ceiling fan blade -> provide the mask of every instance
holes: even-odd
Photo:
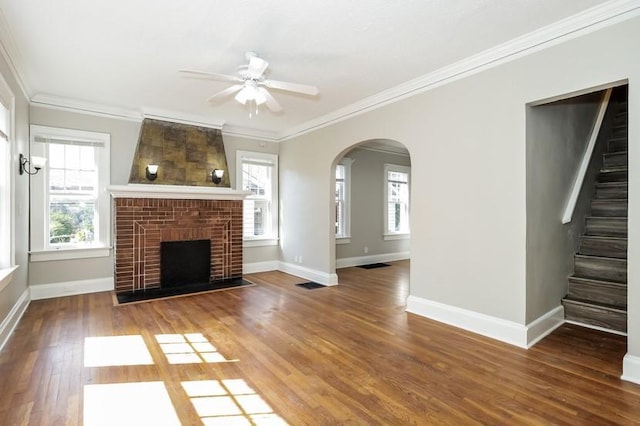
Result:
[[[250,59],[247,71],[248,74],[251,79],[256,79],[260,78],[268,66],[269,65],[267,61],[263,59],[253,55]]]
[[[217,93],[213,95],[207,99],[208,103],[224,97],[229,96],[238,91],[242,89],[243,85],[234,85]]]
[[[318,94],[318,88],[314,86],[295,83],[287,82],[272,80],[264,80],[262,83],[267,87],[274,89],[300,93],[314,96]]]
[[[209,72],[184,69],[180,70],[180,72],[188,75],[194,77],[202,77],[220,81],[242,82],[244,80],[237,76],[228,75]]]
[[[278,112],[282,111],[282,107],[274,97],[263,87],[259,87],[259,92],[264,96],[267,107],[273,112]]]

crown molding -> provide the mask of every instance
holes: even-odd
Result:
[[[30,89],[26,82],[22,77],[24,73],[19,54],[13,37],[8,28],[9,28],[8,23],[1,9],[0,10],[0,53],[8,65],[12,74],[24,96],[29,102],[30,98]]]
[[[394,151],[390,149],[386,149],[379,147],[357,146],[352,149],[357,150],[362,150],[381,153],[386,154],[399,156],[406,157],[410,157],[410,154],[407,152],[402,152]]]
[[[433,89],[463,78],[486,70],[557,44],[640,15],[640,0],[612,0],[551,24],[452,64],[361,100],[345,107],[291,128],[281,134],[278,140],[283,141],[326,127],[404,99]]]
[[[221,130],[224,124],[224,121],[214,121],[204,117],[190,114],[182,114],[170,111],[157,109],[143,109],[143,118],[147,118],[152,119],[190,125],[194,126],[211,128]]]
[[[143,116],[139,111],[105,105],[83,101],[45,94],[37,94],[31,98],[31,105],[36,106],[73,112],[99,116],[103,117],[125,119],[135,121],[141,121]]]
[[[357,102],[278,133],[227,125],[220,121],[213,122],[208,118],[185,115],[170,111],[132,110],[70,99],[44,94],[30,96],[31,90],[22,77],[24,73],[19,54],[9,30],[4,15],[0,9],[0,52],[8,64],[22,92],[32,105],[105,117],[139,121],[145,117],[178,122],[222,129],[223,133],[240,137],[276,142],[284,141],[340,122],[359,115],[441,86],[530,54],[548,47],[640,15],[640,0],[613,0],[584,11],[465,59],[361,100]]]
[[[223,135],[229,135],[243,138],[273,142],[279,142],[281,139],[278,133],[264,131],[242,127],[230,125],[225,124],[222,128]]]

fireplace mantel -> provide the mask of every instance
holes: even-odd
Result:
[[[240,191],[229,188],[191,186],[169,185],[136,184],[129,184],[125,185],[111,185],[107,187],[107,191],[110,192],[113,198],[143,198],[166,199],[216,200],[243,200],[246,196],[251,195],[251,191]]]

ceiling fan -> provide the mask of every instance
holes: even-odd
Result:
[[[254,103],[256,108],[264,103],[273,112],[282,111],[282,107],[267,89],[280,90],[314,96],[318,94],[318,89],[314,86],[288,82],[266,79],[264,75],[269,63],[254,52],[247,52],[245,56],[249,64],[240,66],[237,75],[229,75],[185,69],[179,71],[190,76],[207,78],[215,80],[237,83],[209,97],[207,101],[211,102],[235,94],[235,100],[244,105]]]

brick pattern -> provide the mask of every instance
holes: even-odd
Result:
[[[179,241],[211,239],[211,281],[241,277],[243,257],[242,244],[242,201],[222,200],[190,200],[131,198],[116,198],[114,211],[115,235],[115,286],[116,292],[134,291],[160,287],[160,243],[164,241]]]

